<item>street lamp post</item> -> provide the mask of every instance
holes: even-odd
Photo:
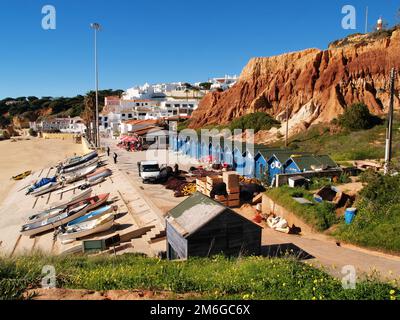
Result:
[[[91,27],[94,31],[94,41],[95,61],[95,73],[96,93],[96,113],[95,111],[96,117],[95,125],[96,141],[96,147],[98,148],[100,147],[100,143],[99,122],[99,101],[98,92],[99,88],[98,81],[98,67],[97,46],[97,32],[101,30],[101,25],[98,23],[93,23],[92,22]]]

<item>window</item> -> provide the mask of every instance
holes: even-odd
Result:
[[[132,119],[130,118],[132,118],[132,114],[128,114],[128,118]]]
[[[122,116],[123,117],[125,117],[127,115],[123,113]]]
[[[194,105],[193,104],[189,104],[189,106],[190,108],[194,108]]]

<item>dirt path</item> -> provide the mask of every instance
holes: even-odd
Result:
[[[30,297],[34,300],[64,300],[68,301],[85,300],[175,300],[195,298],[197,294],[177,294],[170,292],[162,292],[142,290],[114,290],[99,292],[101,291],[82,290],[60,289],[43,289],[33,289],[26,292],[24,296],[28,298]]]

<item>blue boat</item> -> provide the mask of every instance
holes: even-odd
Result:
[[[91,212],[74,220],[67,224],[67,227],[69,227],[80,223],[97,219],[106,214],[111,212],[113,208],[111,207],[113,206],[105,206],[97,210]]]

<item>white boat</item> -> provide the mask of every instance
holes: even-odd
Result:
[[[89,204],[87,211],[92,210],[104,204],[109,198],[109,194],[102,195],[91,197],[71,203],[66,206],[62,206],[50,209],[33,215],[29,217],[29,223],[32,223],[44,220],[61,214],[67,210],[71,210],[77,207],[82,205]]]
[[[59,240],[64,244],[72,242],[74,240],[98,233],[104,232],[108,230],[113,227],[114,221],[114,214],[110,213],[99,218],[95,220],[88,221],[77,224],[67,228],[63,233],[59,235]]]
[[[96,164],[99,160],[98,156],[86,162],[78,164],[77,165],[66,168],[61,168],[60,171],[61,174],[71,173],[93,165]]]
[[[98,156],[98,155],[97,151],[93,151],[83,156],[76,156],[68,159],[64,161],[61,165],[61,167],[68,168],[66,167],[73,166],[79,164],[80,164]]]
[[[91,192],[92,194],[92,190],[90,187],[89,189],[81,191],[81,192],[75,195],[71,198],[69,200],[63,201],[55,202],[46,207],[44,210],[38,211],[34,213],[30,213],[28,219],[30,221],[38,219],[41,217],[52,216],[55,212],[59,212],[66,209],[69,205],[84,199],[90,198]]]
[[[23,235],[27,236],[31,236],[39,234],[50,230],[55,229],[60,226],[66,224],[75,219],[85,214],[88,209],[89,205],[88,203],[81,206],[75,208],[71,210],[65,210],[62,214],[42,220],[35,222],[29,224],[23,225],[20,231]]]
[[[30,193],[30,195],[37,197],[38,197],[51,192],[59,189],[63,186],[63,182],[52,182],[50,183],[45,185],[41,187]]]
[[[98,180],[102,178],[106,178],[112,175],[112,171],[109,169],[107,169],[102,171],[97,174],[93,175],[95,174],[90,175],[87,177],[87,181],[91,183]]]
[[[59,214],[54,216],[43,219],[36,220],[33,222],[23,225],[20,231],[23,235],[30,236],[36,235],[50,230],[55,229],[60,226],[65,225],[74,220],[84,215],[89,211],[105,203],[108,199],[110,194],[105,194],[96,196],[71,205],[69,206]]]
[[[95,220],[103,216],[112,212],[113,212],[113,207],[108,205],[106,206],[105,206],[90,212],[74,220],[67,224],[67,228],[81,223],[93,220]]]
[[[80,180],[83,179],[89,174],[93,173],[97,169],[97,165],[95,164],[96,165],[89,166],[73,172],[69,173],[63,174],[61,179],[63,179],[67,182],[65,183],[72,183]]]

